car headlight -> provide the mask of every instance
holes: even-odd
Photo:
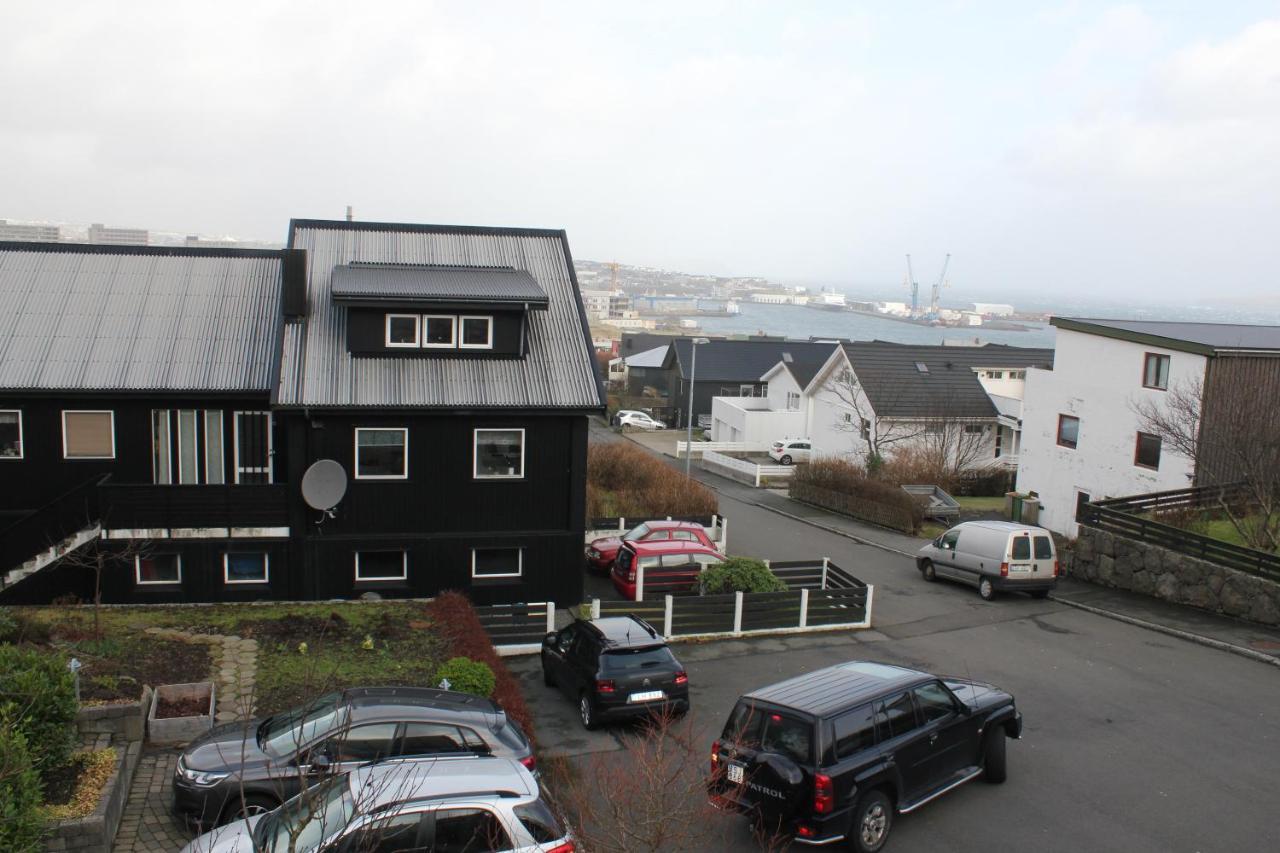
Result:
[[[229,776],[229,772],[225,772],[203,771],[191,769],[179,764],[177,770],[180,776],[185,780],[197,786],[204,787],[208,787],[216,784]]]

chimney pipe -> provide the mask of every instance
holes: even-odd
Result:
[[[346,205],[346,221],[350,222],[353,221],[353,209],[351,205]]]

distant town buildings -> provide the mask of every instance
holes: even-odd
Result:
[[[13,223],[6,220],[0,220],[0,240],[11,241],[38,242],[58,242],[60,238],[60,229],[58,225]]]
[[[88,242],[95,244],[122,245],[150,245],[150,233],[145,229],[109,227],[99,223],[89,225],[88,236]]]
[[[1005,317],[1012,316],[1015,312],[1014,306],[1010,304],[998,303],[988,303],[980,302],[971,304],[971,308],[972,312],[982,316]]]

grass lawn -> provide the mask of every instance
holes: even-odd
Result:
[[[1189,523],[1176,525],[1191,532],[1241,547],[1251,547],[1240,534],[1228,519],[1211,515],[1200,517]],[[1155,520],[1168,523],[1168,519],[1157,516]]]
[[[34,625],[26,640],[82,660],[82,695],[87,699],[136,699],[143,683],[152,685],[207,680],[211,670],[206,646],[162,640],[142,632],[148,627],[168,627],[199,633],[233,634],[258,640],[257,706],[260,713],[275,713],[329,689],[360,684],[429,685],[446,649],[432,630],[422,602],[382,602],[269,605],[206,605],[198,607],[114,607],[101,609],[102,639],[94,639],[92,607],[51,607],[14,609]]]
[[[992,511],[999,512],[1003,511],[1005,499],[1003,496],[993,497],[976,497],[967,496],[954,498],[960,506],[962,510],[983,511]]]

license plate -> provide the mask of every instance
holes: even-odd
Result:
[[[634,693],[630,694],[628,701],[632,703],[644,702],[663,699],[665,695],[663,691],[660,690],[656,691],[651,691]]]
[[[737,784],[743,784],[745,777],[744,766],[740,764],[730,763],[727,766],[727,778],[729,782]]]

